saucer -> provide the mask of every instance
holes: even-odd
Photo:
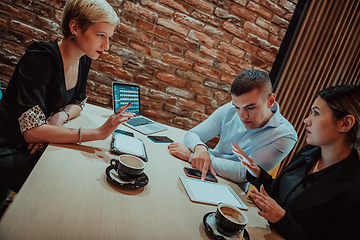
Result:
[[[132,181],[126,181],[120,178],[118,173],[111,165],[106,168],[106,174],[108,177],[110,179],[115,183],[122,186],[129,188],[139,188],[143,187],[147,185],[149,181],[148,177],[144,172],[136,178],[130,179],[128,179]]]
[[[250,238],[248,233],[246,229],[242,229],[244,230],[240,232],[238,232],[232,235],[228,234],[225,235],[220,232],[217,227],[216,222],[215,212],[210,212],[206,214],[205,214],[203,218],[203,222],[205,227],[206,232],[210,233],[213,238],[217,240],[249,240]]]

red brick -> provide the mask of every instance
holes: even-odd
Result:
[[[169,33],[166,29],[162,27],[156,26],[154,33],[156,35],[160,37],[165,38],[169,35]]]
[[[195,92],[195,93],[207,96],[210,96],[211,95],[211,91],[206,87],[205,86],[200,84],[196,82],[189,82],[186,88]]]
[[[199,122],[186,118],[180,117],[175,117],[172,122],[175,124],[187,127],[188,128],[192,128],[199,124]]]
[[[179,55],[183,53],[183,50],[180,48],[174,45],[162,40],[158,38],[154,38],[153,45],[157,47],[172,53],[179,54]]]
[[[121,65],[123,62],[121,58],[117,56],[112,55],[106,52],[103,52],[98,59],[101,60],[111,63],[115,65]]]
[[[88,77],[88,82],[89,80],[90,79],[100,83],[111,85],[112,81],[107,75],[101,72],[97,71],[93,69],[92,68],[89,72]]]
[[[195,112],[193,112],[192,117],[194,119],[201,122],[205,121],[208,117],[209,116],[203,113]]]
[[[268,31],[265,30],[252,23],[247,21],[244,25],[244,29],[245,29],[251,33],[263,39],[267,40],[269,36],[269,35]]]
[[[291,12],[294,12],[296,5],[291,2],[287,0],[279,0],[279,5],[285,9]]]
[[[146,19],[151,22],[155,22],[157,17],[157,14],[142,7],[139,3],[137,4],[135,4],[129,1],[126,1],[124,4],[124,10],[126,10],[133,13],[138,15]]]
[[[231,84],[234,80],[235,80],[236,76],[224,73],[223,75],[222,73],[220,80]]]
[[[125,36],[121,35],[116,32],[115,31],[113,35],[110,39],[123,45],[126,45],[128,40],[129,39]]]
[[[240,39],[235,37],[231,43],[236,46],[244,50],[249,53],[256,53],[256,52],[258,48],[258,47],[255,46],[244,41]]]
[[[283,39],[286,33],[286,29],[281,29],[279,33],[279,39]]]
[[[6,52],[11,53],[9,54],[20,56],[20,57],[24,55],[26,51],[26,48],[12,42],[4,41],[2,44],[1,48]]]
[[[247,6],[246,5],[248,1],[249,0],[233,0],[234,2],[239,4],[243,6]]]
[[[149,98],[145,96],[141,96],[141,103],[142,107],[146,108],[147,109],[151,109],[159,111],[162,111],[163,105],[164,105],[162,101],[157,101],[153,99]]]
[[[214,6],[211,4],[205,1],[201,0],[185,0],[185,2],[189,3],[191,5],[195,6],[195,8],[196,8],[209,13],[212,13],[214,9]]]
[[[213,36],[221,40],[226,42],[230,42],[232,40],[233,36],[230,34],[220,30],[211,26],[205,26],[204,31],[204,33],[208,35]]]
[[[208,68],[204,67],[200,64],[196,63],[197,64],[194,64],[193,70],[197,72],[201,73],[207,76],[217,79],[220,77],[220,73],[216,70],[212,68]]]
[[[144,64],[151,66],[164,71],[169,72],[173,72],[174,68],[175,67],[170,66],[170,65],[163,62],[157,59],[153,59],[149,57],[145,57],[144,62]]]
[[[292,12],[290,13],[286,13],[284,16],[285,19],[289,21],[292,19],[293,13]]]
[[[152,78],[152,77],[142,75],[138,75],[134,77],[134,83],[148,87],[155,90],[162,91],[165,89],[166,86],[167,85],[157,80]]]
[[[274,13],[280,16],[283,16],[285,13],[285,11],[275,3],[270,0],[261,0],[261,5],[262,5]]]
[[[45,18],[38,16],[37,16],[35,20],[34,24],[42,28],[56,32],[60,33],[60,25],[55,22]]]
[[[29,35],[40,39],[42,40],[46,40],[48,38],[48,34],[45,32],[41,30],[30,26],[15,20],[10,20],[9,28]]]
[[[258,17],[256,21],[256,24],[261,27],[268,30],[271,33],[275,35],[277,35],[280,29],[279,27],[264,19],[260,17]]]
[[[218,61],[224,62],[226,60],[226,56],[223,51],[214,49],[212,48],[210,48],[205,45],[201,45],[200,48],[200,52],[202,52],[214,58],[220,60]]]
[[[52,7],[44,4],[41,4],[40,1],[26,0],[17,0],[19,1],[15,1],[15,4],[30,11],[31,12],[36,14],[34,15],[38,15],[49,18],[53,18],[54,16],[54,12]],[[62,6],[58,8],[62,8],[64,6]]]
[[[184,14],[179,13],[175,13],[174,17],[174,21],[177,22],[178,22],[189,27],[199,31],[202,31],[205,25],[205,24],[188,16]]]
[[[209,97],[198,95],[197,94],[195,100],[198,102],[211,106],[217,108],[218,106],[218,105],[217,101]]]
[[[215,91],[214,94],[214,98],[217,99],[218,99],[223,102],[226,103],[231,101],[231,96],[229,92],[219,91]]]
[[[195,51],[199,48],[199,44],[195,42],[184,38],[184,37],[172,34],[171,35],[169,38],[169,41],[176,43],[187,48]]]
[[[67,1],[61,0],[45,0],[41,2],[44,2],[51,6],[58,8],[63,8],[65,6],[65,2]]]
[[[126,61],[125,61],[123,65],[123,67],[124,69],[129,71],[134,72],[137,74],[141,73],[151,75],[149,76],[153,76],[155,73],[155,69],[154,69],[151,67],[143,65],[136,61],[130,59]]]
[[[198,62],[212,66],[213,64],[214,60],[213,60],[205,55],[206,54],[203,54],[191,51],[186,51],[185,56],[185,57],[190,59],[196,62]]]
[[[112,97],[108,96],[104,96],[97,93],[98,92],[91,91],[87,91],[88,100],[89,102],[93,102],[98,103],[102,105],[110,105],[112,101]]]
[[[157,21],[158,24],[170,29],[183,35],[186,36],[188,35],[189,31],[187,28],[182,26],[181,24],[177,23],[165,18],[159,18]]]
[[[187,117],[191,116],[191,114],[192,110],[181,108],[173,105],[167,104],[165,104],[164,107],[164,111],[166,111],[180,116]]]
[[[194,96],[194,94],[193,93],[186,90],[177,88],[172,86],[168,86],[165,90],[169,93],[170,93],[174,95],[180,96],[188,99],[192,99]]]
[[[237,26],[227,21],[224,21],[222,25],[222,28],[227,31],[235,35],[236,36],[240,37],[242,39],[246,39],[247,33],[241,28],[240,28]]]
[[[0,2],[0,13],[11,16],[16,16],[16,18],[25,22],[29,22],[29,23],[33,22],[33,21],[35,14],[32,13],[21,8],[16,8],[12,6],[6,4],[2,2]]]
[[[255,22],[256,18],[256,15],[250,11],[247,10],[247,9],[236,4],[234,4],[230,6],[230,11],[244,19],[245,19],[251,22]]]
[[[282,43],[282,40],[277,37],[277,36],[270,34],[269,39],[269,43],[275,46],[280,47],[281,43]]]
[[[171,63],[175,65],[183,67],[189,69],[191,69],[193,64],[191,63],[193,62],[188,61],[181,57],[173,55],[167,53],[163,55],[163,59],[161,59],[165,62]]]
[[[173,115],[172,115],[169,113],[165,112],[161,112],[157,110],[150,109],[146,109],[142,111],[142,114],[147,117],[151,119],[153,119],[159,122],[171,122],[172,118],[173,120]],[[163,121],[158,121],[161,120]]]
[[[156,99],[163,100],[171,104],[176,104],[177,98],[178,97],[175,97],[161,91],[157,91],[157,90],[150,89],[149,93],[149,97]]]
[[[197,111],[201,112],[205,112],[205,108],[204,105],[197,102],[191,101],[185,99],[179,98],[179,104],[184,107],[190,108]]]
[[[130,81],[132,77],[132,74],[127,71],[124,70],[119,68],[120,67],[115,67],[111,65],[110,65],[105,64],[100,66],[100,71],[106,72],[112,74],[121,79],[124,79]]]
[[[6,20],[2,18],[0,18],[0,27],[5,28],[7,27],[7,20]]]
[[[147,6],[149,9],[154,10],[158,12],[167,17],[172,17],[174,13],[174,11],[161,5],[150,0],[142,0],[141,3],[143,5]]]
[[[263,49],[268,50],[269,50],[269,49],[271,45],[270,43],[264,40],[259,38],[256,36],[252,34],[249,34],[248,37],[248,42],[254,45],[258,46]]]
[[[212,47],[218,45],[219,41],[206,35],[206,34],[193,30],[191,30],[189,36],[189,38],[193,39],[197,41],[202,42]]]
[[[114,45],[113,44],[110,48],[110,51],[113,52],[122,57],[127,58],[135,59],[140,61],[141,60],[143,56],[139,56],[141,55],[137,53],[136,52],[126,48],[120,46]]]
[[[201,75],[195,74],[193,71],[181,69],[180,68],[176,70],[176,74],[181,77],[182,77],[191,81],[196,81],[194,82],[202,83],[205,79],[205,77]]]
[[[239,69],[229,65],[230,64],[224,63],[220,63],[219,67],[218,68],[223,71],[229,74],[236,76],[238,75],[240,70]]]
[[[137,18],[137,15],[130,13],[132,12],[123,11],[120,19],[121,23],[124,24],[129,25],[127,26],[135,27],[136,22]]]
[[[158,79],[162,81],[164,81],[172,84],[177,86],[184,87],[186,86],[187,81],[181,78],[174,76],[174,75],[162,72],[157,72],[156,77]]]
[[[0,73],[8,76],[11,77],[15,69],[15,67],[14,66],[10,66],[6,64],[0,63]]]
[[[235,47],[234,46],[224,42],[220,42],[219,49],[220,50],[232,55],[237,56],[235,57],[242,58],[245,54],[245,52]]]
[[[88,78],[86,86],[87,91],[88,90],[95,91],[96,86],[95,82],[92,81]]]
[[[104,85],[102,84],[101,83],[97,89],[97,92],[108,95],[112,96],[112,87],[110,86]]]
[[[55,20],[59,22],[61,22],[62,16],[62,11],[59,10],[55,10]]]
[[[269,52],[261,49],[258,49],[257,53],[256,53],[260,58],[272,63],[276,60],[275,59],[276,56]]]
[[[242,69],[247,70],[252,69],[252,65],[248,62],[242,59],[230,56],[229,56],[227,60],[227,64],[228,63]]]
[[[151,41],[151,35],[141,32],[137,29],[135,28],[131,28],[131,27],[124,24],[120,24],[118,28],[118,31],[123,34],[137,39],[143,42],[145,42],[147,43]]]
[[[257,67],[263,69],[261,68],[265,68],[267,65],[267,63],[263,60],[255,56],[250,54],[246,54],[244,58],[247,61]]]
[[[271,53],[275,56],[276,56],[279,50],[279,47],[274,46],[270,46],[269,51]]]
[[[281,27],[286,28],[288,27],[289,23],[288,21],[276,15],[275,14],[272,20],[272,22],[276,24]]]
[[[206,107],[205,114],[209,115],[209,116],[218,109],[216,108],[210,107]]]
[[[210,24],[217,27],[221,25],[220,24],[221,21],[211,14],[205,13],[196,9],[191,13],[191,16],[202,21],[202,22]]]
[[[148,55],[157,58],[159,58],[161,55],[160,51],[155,50],[153,47],[149,46],[137,41],[133,40],[131,40],[129,45],[130,47]]]
[[[185,1],[179,0],[160,0],[160,3],[162,3],[178,10],[187,14],[191,14],[190,13],[193,8],[189,5],[184,2]]]
[[[138,19],[137,21],[136,28],[139,29],[152,33],[154,32],[156,25],[152,24],[154,23],[147,22],[141,19]]]
[[[247,4],[247,9],[256,13],[268,20],[270,20],[272,17],[272,12],[267,9],[266,8],[259,5],[255,3],[250,1],[248,5]]]
[[[224,19],[228,21],[230,21],[230,19],[235,19],[239,21],[240,19],[240,18],[232,14],[226,10],[221,8],[216,8],[214,12],[214,15],[220,18]]]

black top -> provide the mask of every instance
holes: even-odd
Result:
[[[309,170],[320,156],[320,147],[308,145],[304,146],[275,180],[265,171],[261,168],[261,174],[259,178],[255,178],[247,172],[247,178],[255,187],[259,188],[263,184],[268,194],[280,205],[286,210],[285,216],[278,223],[270,223],[272,227],[286,239],[314,239],[318,240],[325,239],[360,239],[360,232],[357,227],[360,226],[360,219],[358,215],[360,212],[360,191],[358,190],[360,183],[360,164],[357,150],[353,149],[350,155],[339,162],[313,174],[307,174]]]
[[[80,103],[86,99],[86,86],[87,78],[91,63],[91,59],[85,55],[79,59],[78,81],[71,98],[69,101],[65,81],[63,63],[59,47],[57,41],[51,42],[35,42],[29,46],[26,52],[17,65],[4,95],[0,102],[0,156],[6,154],[13,152],[26,143],[20,130],[19,117],[26,121],[30,117],[24,117],[24,113],[33,113],[33,109],[38,109],[43,118],[43,122],[55,113],[65,106],[71,103]],[[36,117],[30,120],[37,121]]]

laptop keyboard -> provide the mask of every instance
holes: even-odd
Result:
[[[148,124],[153,122],[149,120],[141,117],[135,117],[137,118],[133,118],[126,122],[129,124],[133,126],[138,126]]]

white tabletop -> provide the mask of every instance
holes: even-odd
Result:
[[[111,137],[103,141],[96,141],[79,144],[53,144],[49,145],[0,223],[0,239],[22,240],[29,239],[82,239],[86,240],[113,239],[208,239],[202,221],[206,213],[216,211],[216,206],[212,205],[191,202],[178,176],[184,176],[183,167],[189,167],[189,164],[170,155],[167,148],[168,143],[154,143],[145,136],[122,125],[118,128],[132,132],[145,143],[149,161],[146,164],[145,172],[149,179],[149,184],[143,188],[137,189],[131,189],[116,186],[108,180],[105,171],[109,164],[111,159],[118,157],[109,151]],[[245,213],[250,221],[246,228],[250,235],[250,239],[283,239],[272,231],[266,221],[257,214],[258,209],[249,201],[246,196],[237,185],[222,178],[218,177],[220,183],[229,185],[250,208]],[[66,127],[94,128],[101,125],[113,111],[88,104],[80,117],[69,122]],[[153,135],[167,135],[177,142],[182,142],[185,131],[168,126],[168,130]]]

